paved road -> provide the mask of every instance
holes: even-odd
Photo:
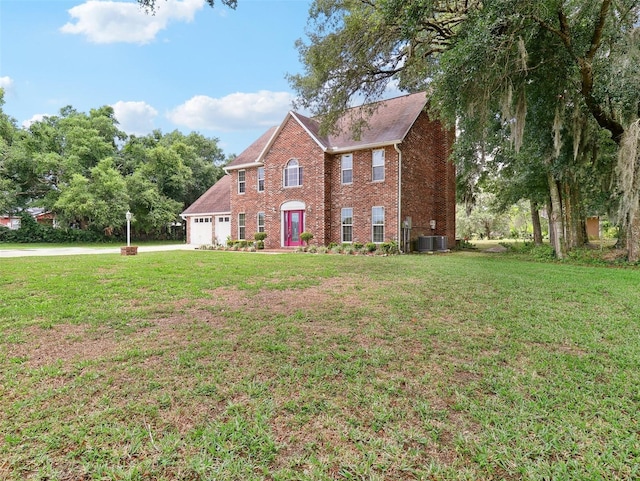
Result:
[[[41,256],[79,255],[90,254],[120,254],[120,247],[97,248],[87,247],[40,248],[28,248],[26,244],[25,249],[7,249],[3,250],[0,244],[0,257],[18,257]],[[196,246],[185,244],[176,244],[171,245],[139,246],[138,253],[177,250],[194,250]]]

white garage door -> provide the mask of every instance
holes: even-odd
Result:
[[[211,245],[213,237],[212,225],[212,220],[211,216],[203,216],[199,217],[191,217],[190,222],[190,243],[194,245]]]
[[[217,243],[224,245],[228,237],[230,237],[231,233],[230,216],[226,215],[221,216],[215,216],[215,232]]]

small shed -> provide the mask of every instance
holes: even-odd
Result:
[[[586,226],[587,238],[590,240],[600,240],[600,220],[598,216],[590,216],[592,217],[587,217],[586,222]]]

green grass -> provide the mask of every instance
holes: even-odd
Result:
[[[529,479],[632,479],[640,477],[640,392],[640,274],[637,270],[526,262],[511,256],[464,252],[447,255],[380,257],[181,251],[142,254],[134,257],[114,255],[0,259],[0,479],[244,480]]]

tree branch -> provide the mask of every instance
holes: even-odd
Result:
[[[604,0],[601,6],[598,21],[594,30],[593,34],[590,48],[587,53],[586,58],[592,61],[597,51],[600,46],[602,39],[602,35],[608,12],[611,4],[611,0]]]

